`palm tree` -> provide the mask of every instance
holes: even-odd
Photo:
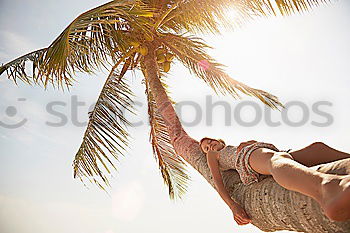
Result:
[[[126,128],[132,124],[123,115],[124,110],[135,113],[132,99],[133,93],[125,79],[126,72],[140,70],[142,74],[147,96],[150,127],[150,140],[154,155],[165,183],[168,187],[170,199],[175,200],[185,195],[189,179],[186,169],[187,163],[194,168],[215,188],[204,154],[200,150],[197,140],[190,137],[183,128],[173,107],[175,103],[168,95],[166,82],[167,74],[173,61],[177,60],[212,88],[217,94],[230,95],[236,98],[240,98],[238,91],[257,98],[271,108],[283,107],[276,96],[262,90],[253,88],[231,78],[223,71],[223,66],[207,54],[208,45],[200,38],[193,36],[199,33],[220,33],[220,25],[229,26],[225,13],[232,6],[243,21],[258,16],[265,16],[278,13],[287,14],[305,11],[325,1],[287,0],[238,0],[234,1],[222,0],[125,0],[112,1],[81,14],[47,47],[27,54],[0,67],[0,75],[7,70],[8,78],[17,83],[18,79],[31,85],[42,85],[46,88],[48,83],[63,90],[71,86],[76,72],[92,73],[102,67],[108,69],[109,73],[93,110],[89,114],[89,122],[80,147],[75,156],[73,164],[75,178],[86,179],[103,189],[110,185],[108,175],[112,169],[116,169],[115,160],[124,153],[129,142],[129,135]],[[316,203],[312,199],[300,194],[286,190],[274,182],[272,178],[267,178],[257,184],[245,187],[240,183],[237,173],[233,170],[223,173],[224,182],[232,197],[244,207],[253,218],[253,224],[263,230],[271,231],[283,229],[287,230],[308,231],[317,232],[317,229],[325,229],[350,230],[349,223],[330,222],[321,212]],[[303,208],[293,213],[296,207],[294,203],[304,203]],[[316,216],[314,207],[317,212],[317,220],[309,221],[308,216]],[[28,74],[28,62],[32,62],[31,75]],[[297,214],[305,216],[294,223]],[[277,213],[284,213],[284,218],[280,217]],[[258,211],[266,210],[263,214]]]

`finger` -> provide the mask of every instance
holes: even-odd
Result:
[[[244,222],[244,221],[241,216],[237,215],[237,218],[241,224]]]
[[[249,223],[250,221],[249,217],[245,214],[243,212],[243,214],[239,216],[240,220],[245,223]]]
[[[238,225],[242,225],[242,222],[241,221],[237,219],[236,222]]]
[[[248,222],[243,221],[245,220],[240,220],[241,225],[247,224]]]
[[[250,223],[252,221],[249,219],[243,219],[244,222]]]
[[[245,225],[250,223],[250,222],[245,220],[241,220],[241,223]]]
[[[252,220],[247,216],[248,215],[244,216],[243,215],[242,220],[246,222],[250,222]]]
[[[236,216],[235,219],[236,223],[239,225],[243,224],[242,223],[242,222],[240,218]]]
[[[247,219],[243,218],[245,217],[240,217],[240,219],[241,223],[245,223],[244,224],[248,223]]]
[[[251,220],[244,220],[244,223],[247,224],[251,223]]]
[[[240,219],[239,221],[239,225],[242,225],[246,223],[244,221]]]

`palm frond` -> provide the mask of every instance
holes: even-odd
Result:
[[[22,56],[0,67],[0,75],[4,73],[6,70],[8,78],[8,79],[12,79],[15,83],[17,85],[18,85],[17,80],[18,79],[30,85],[34,83],[41,84],[38,81],[37,75],[38,71],[38,67],[42,64],[44,55],[47,51],[47,48],[43,48],[29,53]],[[30,62],[32,63],[31,70],[31,75],[28,74],[28,67]]]
[[[214,33],[220,33],[221,27],[229,28],[233,28],[235,24],[240,25],[249,20],[262,16],[267,16],[276,15],[279,13],[282,15],[290,15],[299,12],[305,12],[321,4],[325,4],[331,2],[331,0],[246,0],[176,0],[178,1],[168,0],[163,3],[165,6],[162,13],[167,17],[161,17],[162,21],[160,28],[164,32],[171,32],[170,30],[177,33],[186,32],[195,33],[205,33],[209,32]],[[235,14],[233,19],[228,19],[231,14]]]
[[[95,105],[93,110],[89,116],[89,122],[83,138],[83,141],[76,155],[73,163],[74,169],[74,178],[79,178],[83,182],[84,177],[88,178],[91,183],[94,183],[104,190],[109,184],[109,180],[104,173],[110,173],[109,165],[116,170],[114,163],[110,158],[107,152],[111,154],[114,159],[118,160],[118,156],[123,154],[126,150],[125,147],[128,146],[129,135],[125,127],[132,124],[124,117],[125,109],[135,115],[133,103],[134,103],[130,97],[134,95],[127,84],[123,80],[123,76],[129,67],[131,62],[131,57],[124,64],[120,72],[115,69],[112,70],[103,87],[99,97]]]
[[[147,96],[149,121],[151,129],[150,130],[150,141],[152,145],[153,154],[157,162],[165,184],[168,188],[168,193],[171,200],[181,199],[187,191],[188,184],[191,179],[186,169],[186,165],[182,158],[178,155],[176,153],[171,141],[167,126],[161,114],[160,114],[152,93],[147,82],[148,81],[144,81],[146,88],[145,92]],[[167,85],[162,79],[161,82],[167,93]],[[169,98],[172,104],[175,104],[175,102]],[[143,75],[146,75],[145,71]]]
[[[161,22],[158,22],[159,28],[162,32],[172,32],[180,33],[185,31],[193,33],[204,33],[208,32],[215,33],[220,33],[221,27],[222,26],[230,27],[230,22],[226,21],[227,17],[226,14],[232,5],[231,1],[223,0],[211,0],[207,1],[199,0],[180,0],[176,1],[168,1],[172,3],[166,5],[168,6],[163,10],[163,14],[161,18]]]
[[[267,16],[272,14],[276,16],[278,11],[282,15],[290,15],[299,12],[304,12],[308,11],[313,8],[318,6],[321,4],[326,4],[332,1],[330,0],[236,0],[235,4],[238,11],[245,15],[260,15]]]
[[[38,72],[35,80],[42,83],[46,86],[49,81],[53,85],[57,84],[58,88],[63,86],[63,81],[68,88],[76,71],[88,73],[92,73],[102,66],[106,68],[106,64],[111,64],[110,59],[113,62],[117,61],[130,47],[129,43],[135,33],[149,32],[150,19],[154,13],[152,9],[140,0],[124,0],[120,1],[112,1],[88,11],[79,16],[59,35],[47,49],[43,50],[38,64],[34,63]],[[0,70],[3,72],[10,67],[16,71],[17,77],[23,77],[23,66],[16,66],[13,64],[19,64],[15,61],[11,62],[12,66],[3,66]]]
[[[224,95],[229,94],[236,98],[241,98],[237,91],[238,90],[245,94],[259,98],[262,102],[272,108],[278,109],[278,106],[284,107],[277,97],[263,90],[252,88],[240,82],[233,79],[223,71],[223,65],[217,62],[204,51],[210,47],[204,43],[201,39],[195,37],[171,35],[167,35],[161,42],[166,46],[175,54],[177,59],[187,67],[192,72],[197,76],[202,79],[214,90],[216,94],[220,93]]]

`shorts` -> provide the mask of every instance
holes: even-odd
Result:
[[[241,151],[236,155],[235,166],[236,169],[239,175],[241,180],[244,185],[248,185],[257,182],[259,182],[265,175],[260,174],[253,170],[249,164],[249,157],[252,152],[256,149],[261,148],[266,148],[279,152],[287,152],[287,153],[292,149],[284,150],[278,150],[273,144],[262,142],[257,142],[244,147],[243,147]]]

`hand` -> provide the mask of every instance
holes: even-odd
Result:
[[[213,151],[217,151],[214,147],[214,145],[210,145],[208,151],[212,150]]]
[[[220,151],[215,147],[218,145],[210,145],[208,151],[212,150],[213,151]]]
[[[254,140],[250,140],[250,141],[240,143],[240,144],[237,148],[237,153],[235,154],[238,154],[243,148],[244,147],[252,144],[258,142]]]
[[[234,219],[237,223],[239,225],[245,225],[251,223],[251,219],[247,214],[245,211],[240,205],[236,204],[231,209],[233,213],[234,217]]]

